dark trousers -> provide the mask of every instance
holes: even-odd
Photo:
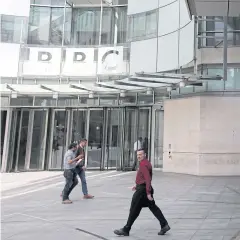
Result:
[[[63,174],[65,178],[66,181],[62,196],[63,196],[63,201],[67,200],[68,199],[70,194],[73,189],[78,183],[77,175],[74,169],[65,169]]]
[[[133,195],[130,210],[129,216],[127,222],[127,223],[124,228],[125,230],[129,232],[135,220],[136,220],[140,213],[142,208],[144,207],[148,207],[153,214],[158,220],[160,222],[160,226],[163,227],[167,224],[167,221],[164,216],[162,212],[158,206],[156,205],[154,199],[153,201],[149,201],[147,197],[146,191],[146,187],[143,183],[143,185],[138,185],[134,194]],[[152,191],[151,195],[153,196],[153,188]]]

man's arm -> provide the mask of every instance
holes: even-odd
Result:
[[[67,156],[68,165],[69,164],[71,164],[79,160],[81,156],[82,155],[77,156],[76,158],[72,159],[71,155]]]
[[[151,177],[147,166],[143,164],[140,163],[140,171],[143,173],[146,186],[146,191],[147,195],[151,194]]]

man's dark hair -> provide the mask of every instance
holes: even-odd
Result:
[[[142,151],[145,153],[145,151],[142,147],[141,149],[138,149],[137,152]]]
[[[69,150],[75,147],[77,147],[77,144],[75,143],[71,143],[68,147]]]
[[[79,145],[81,142],[86,142],[88,140],[84,138],[82,140],[81,138],[78,142]]]

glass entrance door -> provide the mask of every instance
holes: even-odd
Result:
[[[27,145],[28,139],[29,121],[30,111],[26,109],[15,109],[13,112],[11,124],[10,137],[9,144],[9,148],[11,148],[11,151],[9,151],[8,156],[7,167],[7,171],[18,171],[25,170],[26,166],[26,159]]]
[[[97,168],[101,169],[102,164],[103,146],[103,134],[104,114],[103,109],[90,109],[88,113],[89,115],[88,137],[87,158],[87,164],[88,168]]]
[[[49,169],[62,169],[63,167],[63,159],[66,149],[66,145],[68,145],[67,140],[67,129],[69,125],[68,117],[69,115],[69,111],[71,110],[53,110],[52,115],[51,130],[52,132],[50,138],[50,142],[49,165]]]
[[[29,167],[30,169],[43,170],[44,168],[44,164],[46,148],[47,125],[48,121],[48,111],[46,110],[34,110],[33,113],[33,121],[31,138],[30,149],[30,162]]]
[[[128,170],[132,169],[135,165],[135,163],[137,168],[136,150],[142,148],[144,149],[148,158],[150,159],[150,155],[151,151],[150,146],[151,122],[151,108],[146,108],[126,107],[124,115],[124,136],[123,159],[123,163],[122,170]]]
[[[105,116],[106,116],[104,120],[105,125],[105,129],[104,133],[105,137],[104,146],[104,160],[103,169],[119,169],[120,167],[121,160],[122,156],[121,152],[122,148],[121,134],[123,127],[122,121],[123,119],[122,109],[120,108],[109,108],[105,109]]]

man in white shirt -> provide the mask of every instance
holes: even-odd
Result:
[[[134,143],[134,162],[132,167],[132,171],[135,171],[136,170],[137,160],[137,151],[141,149],[142,149],[142,137],[138,137],[140,138]]]

